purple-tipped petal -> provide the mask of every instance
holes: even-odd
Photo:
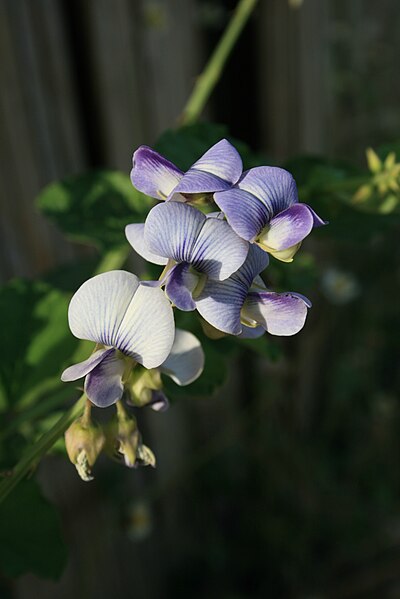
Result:
[[[167,295],[173,304],[179,309],[183,311],[195,311],[196,305],[193,299],[192,294],[199,282],[199,276],[189,271],[190,265],[184,262],[176,265],[169,273],[165,289]]]
[[[167,265],[168,259],[153,253],[149,249],[144,239],[144,233],[145,223],[132,223],[134,224],[127,225],[125,229],[125,234],[128,241],[134,250],[142,257],[149,262],[159,265]]]
[[[183,330],[177,329],[173,346],[170,354],[165,362],[161,365],[160,369],[163,373],[168,375],[177,385],[184,386],[189,384],[200,376],[204,368],[204,363],[205,359],[203,350],[200,342],[192,333]]]
[[[274,250],[281,251],[296,245],[302,241],[311,231],[314,225],[314,217],[312,212],[307,205],[298,203],[281,212],[270,221],[268,230],[260,236],[259,240],[265,246]]]
[[[141,284],[137,290],[125,313],[115,339],[115,347],[147,368],[156,368],[166,359],[171,349],[175,334],[175,329],[173,313],[171,305],[162,289]]]
[[[214,194],[214,198],[215,202],[224,213],[228,222],[232,228],[239,236],[248,241],[253,241],[269,221],[271,212],[259,199],[252,194],[235,187],[234,188]]]
[[[242,173],[243,165],[240,155],[234,146],[226,139],[222,139],[211,147],[200,159],[193,164],[190,170],[194,169],[213,174],[233,186],[239,179]]]
[[[206,219],[205,215],[195,208],[187,204],[179,202],[168,202],[156,206],[151,210],[146,219],[144,237],[145,241],[151,252],[174,260],[178,262],[189,262],[191,258],[193,248],[199,234]]]
[[[295,181],[292,175],[284,169],[276,167],[261,166],[253,168],[245,172],[237,185],[238,188],[247,192],[253,195],[261,201],[268,209],[270,218],[289,207],[298,202],[298,195]]]
[[[304,325],[307,314],[309,303],[300,295],[293,293],[276,293],[265,291],[267,292],[251,292],[248,296],[242,310],[242,317],[243,321],[262,326],[268,332],[273,335],[286,336],[293,335],[300,331]]]
[[[134,186],[140,191],[150,196],[160,200],[165,200],[176,186],[184,173],[172,163],[157,152],[146,146],[140,146],[135,152],[133,156],[133,168],[131,172],[131,180]]]
[[[109,406],[120,400],[123,394],[123,389],[122,376],[126,366],[124,360],[120,358],[115,350],[110,350],[106,357],[86,376],[85,383],[85,392],[92,403],[99,407],[104,408]]]
[[[226,221],[215,218],[207,218],[204,223],[192,251],[191,262],[196,269],[207,274],[211,279],[218,280],[223,280],[227,278],[234,272],[238,270],[245,260],[248,252],[249,247],[247,242],[239,237],[231,228]]]
[[[328,221],[326,221],[319,217],[316,213],[311,207],[306,204],[305,205],[307,206],[313,217],[313,226],[316,228],[323,226],[328,224]]]
[[[241,157],[235,148],[225,138],[211,147],[197,162],[196,161],[182,178],[179,183],[173,191],[174,194],[178,192],[185,194],[202,193],[210,193],[227,189],[237,182],[242,172],[243,167]]]
[[[90,357],[83,361],[79,363],[73,365],[64,370],[61,376],[61,380],[64,382],[68,382],[75,381],[86,376],[90,372],[110,353],[114,351],[113,349],[104,348],[94,352]]]
[[[227,279],[219,282],[208,279],[196,302],[196,308],[206,321],[217,329],[226,333],[234,335],[240,334],[242,330],[241,317],[241,311],[249,290],[254,281],[259,287],[264,285],[258,274],[265,269],[269,261],[268,255],[256,245],[250,245],[247,257],[243,265]]]
[[[247,288],[240,282],[231,277],[223,281],[216,281],[208,280],[198,298],[196,298],[196,308],[203,318],[210,324],[217,329],[228,334],[237,335],[241,333],[242,329],[241,320],[241,310],[247,295]]]

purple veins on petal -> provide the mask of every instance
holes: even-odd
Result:
[[[241,158],[235,147],[225,139],[223,139],[210,148],[199,160],[194,163],[184,175],[174,190],[171,196],[175,193],[189,194],[202,193],[211,193],[227,189],[237,182],[242,172],[243,167]]]
[[[191,257],[193,247],[206,219],[205,215],[195,208],[187,204],[176,202],[169,202],[164,204],[160,204],[154,207],[150,212],[146,220],[144,236],[145,241],[150,251],[160,256],[172,259],[178,262],[189,262]]]
[[[192,264],[194,268],[200,272],[207,274],[210,278],[221,279],[227,278],[243,264],[248,252],[248,244],[235,233],[225,221],[218,218],[209,218],[192,206],[178,202],[168,202],[157,206],[151,210],[146,221],[144,237],[149,249],[158,255],[164,256],[177,262],[186,262]]]
[[[246,287],[231,277],[223,281],[218,281],[208,280],[199,296],[196,300],[196,307],[201,316],[210,324],[219,330],[232,335],[238,335],[242,329],[240,318],[241,310],[247,295],[247,291]]]
[[[196,306],[198,311],[204,319],[217,329],[226,333],[236,335],[240,334],[242,330],[241,317],[241,311],[252,283],[259,273],[265,269],[269,261],[268,255],[257,246],[251,245],[246,259],[242,266],[226,280],[220,282],[208,280],[199,296],[196,300]]]
[[[131,180],[134,186],[140,191],[159,200],[166,199],[177,185],[184,173],[172,163],[157,152],[146,146],[140,146],[135,152],[133,156],[133,167],[131,173]]]
[[[280,260],[291,261],[294,255],[299,248],[302,240],[311,232],[312,228],[326,224],[308,205],[299,203],[295,180],[289,172],[277,167],[257,167],[245,172],[237,184],[230,190],[219,192],[214,195],[215,201],[224,213],[230,225],[240,236],[249,241],[259,243],[263,250],[271,253]]]
[[[269,263],[269,255],[256,245],[251,245],[249,249],[247,258],[239,270],[232,275],[233,279],[243,283],[249,290],[255,279],[259,279],[261,284],[264,285],[263,280],[257,276],[265,270]]]
[[[117,348],[126,355],[131,357],[148,368],[158,367],[168,355],[174,339],[174,322],[172,309],[168,300],[160,288],[141,285],[136,275],[123,271],[112,271],[95,276],[84,283],[73,296],[69,308],[69,322],[72,333],[77,337]]]
[[[214,199],[219,208],[224,212],[231,227],[239,236],[248,241],[253,242],[259,233],[270,219],[270,211],[260,200],[250,193],[235,187],[225,191],[215,193]]]
[[[251,169],[245,172],[237,184],[238,188],[251,194],[260,200],[268,210],[270,218],[285,209],[298,202],[298,197],[296,184],[292,175],[284,169],[278,167],[264,166],[260,166]]]
[[[311,305],[308,299],[296,293],[275,293],[266,289],[262,280],[258,275],[268,265],[268,255],[257,246],[252,245],[249,251],[248,258],[240,269],[225,281],[207,281],[200,295],[196,300],[196,306],[198,311],[207,322],[219,330],[229,334],[238,335],[254,338],[262,334],[260,327],[270,333],[276,335],[292,335],[296,333],[303,327],[308,309]]]
[[[150,196],[160,200],[171,199],[180,200],[184,199],[182,195],[204,193],[210,193],[227,189],[238,181],[242,171],[242,160],[236,149],[224,138],[213,146],[190,167],[185,174],[171,162],[157,152],[146,146],[139,147],[134,154],[131,175],[132,183],[137,189]]]
[[[246,258],[249,247],[247,242],[239,237],[231,228],[228,223],[217,218],[207,218],[204,223],[193,248],[191,260],[194,267],[200,271],[206,273],[211,279],[220,280],[226,279],[242,265]]]
[[[177,308],[183,311],[193,311],[196,307],[192,294],[199,282],[200,277],[190,271],[190,264],[183,262],[173,267],[173,268],[169,273],[165,289],[167,296]]]
[[[298,202],[297,190],[295,182],[291,174],[286,170],[276,167],[256,167],[245,172],[237,184],[229,190],[214,194],[214,200],[225,214],[229,223],[238,235],[249,241],[254,242],[258,236],[275,215]]]
[[[197,310],[206,321],[217,329],[231,335],[239,335],[242,330],[242,325],[240,321],[241,311],[249,290],[256,276],[265,269],[269,260],[268,255],[255,245],[251,245],[248,252],[247,258],[239,270],[223,281],[214,281],[208,280],[196,301]]]

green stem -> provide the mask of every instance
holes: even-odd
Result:
[[[199,117],[203,109],[215,86],[220,78],[227,60],[238,38],[256,5],[259,0],[240,0],[228,25],[205,68],[201,75],[199,76],[192,92],[185,106],[179,123],[186,125],[195,122]]]
[[[33,423],[37,420],[48,414],[48,411],[58,407],[71,397],[71,389],[64,384],[64,389],[57,389],[57,395],[50,394],[40,398],[40,401],[32,406],[27,408],[21,413],[16,413],[12,414],[12,420],[0,432],[0,441],[2,441],[18,430],[21,425],[25,422]]]
[[[16,486],[34,467],[41,458],[46,454],[75,419],[80,416],[84,409],[86,404],[86,396],[84,393],[70,410],[63,415],[51,429],[40,438],[38,442],[31,447],[13,470],[11,475],[3,480],[0,484],[0,502],[3,501]]]

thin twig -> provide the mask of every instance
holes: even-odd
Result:
[[[209,98],[220,78],[227,60],[234,46],[256,5],[259,0],[240,0],[230,21],[219,42],[209,60],[204,70],[198,78],[193,90],[186,104],[181,116],[180,121],[180,125],[187,125],[197,121]]]

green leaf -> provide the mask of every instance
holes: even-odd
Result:
[[[61,385],[59,376],[79,342],[70,334],[67,318],[67,312],[70,295],[58,290],[43,282],[33,282],[21,280],[15,280],[0,289],[0,325],[2,333],[2,342],[0,346],[0,385],[3,397],[3,408],[5,403],[14,410],[33,401],[43,394],[54,393]]]
[[[62,573],[66,560],[66,549],[61,536],[59,518],[55,508],[43,497],[37,484],[32,480],[21,482],[13,494],[6,499],[0,506],[0,570],[9,577],[16,577],[27,572],[31,572],[41,577],[48,578],[58,578]]]
[[[120,172],[106,171],[94,171],[71,177],[51,184],[42,191],[37,199],[38,208],[63,231],[69,237],[74,240],[91,244],[102,250],[119,246],[126,243],[124,232],[125,226],[130,223],[144,221],[147,214],[153,203],[151,199],[138,191],[132,186],[129,176]]]

